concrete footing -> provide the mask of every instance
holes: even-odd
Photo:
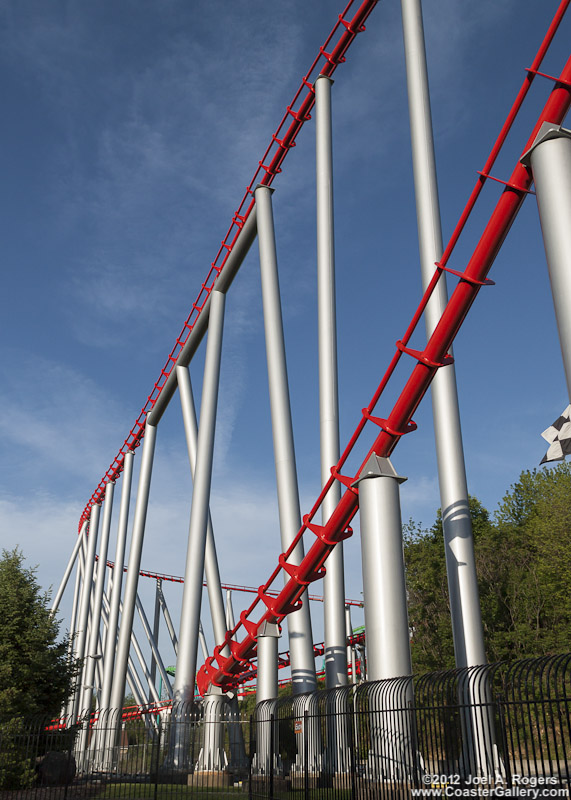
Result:
[[[232,786],[234,782],[234,775],[227,771],[196,771],[188,776],[187,786],[196,787],[221,788]]]

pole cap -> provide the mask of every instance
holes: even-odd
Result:
[[[396,471],[389,458],[382,457],[372,454],[364,466],[358,479],[351,485],[357,487],[360,481],[370,478],[387,477],[395,479],[400,484],[404,483],[408,478],[399,476]]]
[[[520,161],[525,167],[531,167],[531,156],[536,147],[548,140],[562,138],[571,138],[571,131],[564,128],[560,125],[550,122],[543,122],[531,147],[521,156]]]
[[[271,623],[265,620],[260,627],[258,631],[258,638],[263,637],[270,637],[279,638],[281,635],[281,631],[279,625],[276,623]]]

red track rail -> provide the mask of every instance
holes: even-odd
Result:
[[[313,84],[319,75],[331,76],[339,64],[345,61],[345,54],[358,33],[365,31],[364,23],[379,0],[350,0],[330,33],[301,83],[258,165],[214,259],[205,280],[171,352],[143,408],[120,449],[83,510],[78,527],[80,531],[84,521],[88,520],[92,506],[103,501],[106,483],[117,480],[123,470],[125,453],[139,446],[144,436],[146,414],[153,409],[165,383],[176,365],[177,359],[193,329],[250,213],[254,205],[253,192],[257,184],[271,185],[275,177],[280,171],[289,150],[294,147],[296,138],[305,121],[309,119],[315,100]]]
[[[519,162],[513,171],[464,272],[456,274],[460,279],[444,310],[440,320],[422,352],[411,350],[407,344],[445,267],[441,260],[403,339],[397,342],[397,351],[370,404],[366,409],[354,435],[310,513],[304,519],[303,525],[286,553],[280,555],[278,565],[266,583],[258,589],[258,597],[250,607],[240,615],[240,621],[200,669],[197,678],[199,690],[203,695],[211,684],[228,689],[238,685],[256,646],[257,631],[262,622],[280,623],[290,612],[299,608],[301,596],[309,584],[322,576],[321,569],[329,554],[339,542],[351,535],[350,523],[358,508],[358,489],[351,487],[371,455],[390,456],[402,435],[416,429],[412,416],[426,393],[437,370],[452,361],[447,354],[482,285],[487,283],[486,277],[532,183],[531,174]],[[524,149],[530,148],[543,121],[560,124],[571,104],[571,57],[563,69]],[[370,416],[403,352],[417,361],[387,420]],[[339,472],[367,421],[375,423],[381,430],[355,476],[346,477]],[[311,522],[334,480],[339,480],[347,489],[324,527]],[[317,537],[299,566],[290,564],[286,561],[307,529]],[[268,594],[268,588],[283,569],[290,577],[276,599]],[[461,218],[445,251],[447,259],[466,219]],[[249,616],[261,600],[267,609],[256,623]],[[240,642],[234,641],[234,636],[242,626],[247,634]],[[220,651],[225,645],[230,648],[230,656],[224,657]]]
[[[184,578],[176,576],[140,570],[139,575],[143,577],[151,578],[157,580],[184,584]],[[240,585],[228,584],[223,584],[220,585],[222,589],[245,593],[257,594],[259,588]],[[345,604],[354,607],[363,607],[363,602],[354,600],[345,599]],[[319,595],[307,595],[310,601],[324,602],[324,597]],[[112,569],[116,567],[115,562],[107,561],[106,566]],[[274,592],[268,592],[273,596],[277,597],[279,593],[277,590]],[[128,567],[123,567],[124,574],[128,571]],[[207,582],[203,582],[203,586],[207,588]]]

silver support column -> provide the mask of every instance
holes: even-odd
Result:
[[[160,628],[160,609],[159,594],[161,579],[157,579],[156,583],[155,602],[154,612],[153,629],[152,633],[154,642],[158,647]],[[156,684],[157,659],[155,658],[153,652],[153,657],[151,663],[151,681]],[[170,681],[169,683],[169,689],[170,687]]]
[[[358,479],[363,581],[368,677],[370,682],[412,675],[400,505],[399,486],[406,479],[398,476],[389,459],[371,455]],[[390,692],[388,698],[373,689],[368,701],[371,714],[371,749],[368,762],[373,774],[393,780],[403,779],[409,774],[413,758],[413,729],[400,697],[396,709]],[[411,681],[408,699],[413,701]]]
[[[469,507],[455,371],[454,365],[438,370],[431,385],[431,389],[448,584],[456,665],[461,667],[486,664],[486,657],[475,561],[473,533]],[[443,250],[423,25],[420,0],[401,0],[402,9],[412,151],[423,290],[428,286]],[[464,738],[467,748],[463,758],[465,772],[483,774],[491,768],[492,746],[487,719],[474,707],[471,719],[466,718],[464,725]],[[444,275],[438,283],[426,309],[425,318],[427,336],[431,335],[439,320],[448,300]],[[462,703],[472,702],[471,689],[470,694],[461,698]]]
[[[118,626],[125,553],[133,468],[134,452],[129,450],[124,456],[121,497],[115,557],[106,640],[105,645],[101,708],[108,709],[111,705],[111,696],[115,662]]]
[[[435,374],[431,388],[444,537],[456,664],[460,667],[485,664],[486,660],[474,552],[473,535],[470,514],[454,366],[448,366]],[[435,264],[442,257],[442,240],[423,26],[420,0],[401,0],[402,7],[413,162],[422,280],[424,290],[434,274]],[[425,315],[427,336],[431,335],[440,318],[448,299],[445,281],[441,278],[428,304]]]
[[[172,644],[176,656],[178,653],[178,641],[170,613],[161,586],[159,590],[159,600],[167,628]]]
[[[132,630],[130,638],[130,642],[139,663],[140,669],[143,676],[148,685],[152,699],[151,702],[160,703],[160,699],[159,694],[155,686],[151,681],[150,671],[144,656],[143,651],[134,632]],[[145,691],[143,691],[143,704],[146,704],[145,695]]]
[[[153,674],[153,665],[158,666],[161,678],[169,698],[172,699],[173,695],[168,675],[158,648],[158,642],[151,628],[142,604],[138,595],[136,596],[136,607],[151,649],[151,668],[149,672],[149,703],[159,695],[156,691],[156,672]]]
[[[72,611],[72,618],[70,630],[70,638],[68,650],[68,654],[70,658],[76,657],[77,647],[77,639],[80,613],[81,609],[81,599],[83,591],[83,578],[85,569],[86,538],[84,535],[79,551],[77,566],[76,584],[74,596],[74,605]],[[65,710],[65,714],[72,722],[76,688],[66,704]],[[81,681],[81,676],[77,676],[77,680]]]
[[[82,563],[84,543],[84,535],[80,539],[79,557],[77,560],[77,567],[75,584],[69,631],[69,638],[67,652],[69,659],[72,659],[74,654],[74,641],[77,621],[79,602],[81,590]],[[64,717],[71,715],[73,706],[73,695],[62,707],[61,716]]]
[[[373,455],[367,462],[358,479],[363,579],[363,587],[367,657],[369,681],[400,677],[412,674],[411,663],[400,506],[399,484],[407,479],[398,476],[389,459]]]
[[[96,579],[94,588],[93,605],[91,621],[90,637],[86,654],[87,658],[84,673],[84,691],[82,701],[82,708],[91,708],[91,701],[93,693],[92,688],[95,670],[95,659],[97,655],[101,623],[101,611],[105,577],[111,519],[113,506],[114,482],[107,482],[105,490],[105,496],[103,510],[103,518]]]
[[[204,632],[203,628],[202,623],[199,623],[199,641],[202,652],[202,655],[205,661],[209,656],[209,651],[208,646]]]
[[[315,83],[317,223],[318,329],[321,462],[322,486],[329,480],[331,467],[337,464],[340,456],[336,323],[334,232],[332,158],[331,79],[320,75]],[[347,667],[345,633],[345,595],[343,545],[339,544],[328,556],[323,586],[324,594],[325,677],[327,689],[347,684]],[[322,521],[325,525],[340,500],[340,484],[336,480],[322,504]]]
[[[132,693],[138,705],[144,707],[146,703],[145,691],[131,655],[129,655],[128,661],[127,678],[127,682]],[[109,623],[110,604],[104,594],[103,618],[104,622],[107,626],[107,631],[108,637],[110,632]],[[121,713],[121,709],[111,709],[109,714],[104,719],[115,719],[117,714]],[[133,649],[136,650],[138,645],[135,645],[136,640],[134,634],[132,634]],[[146,665],[140,661],[141,671],[144,673]],[[110,742],[113,737],[107,737]],[[112,748],[112,743],[107,744]]]
[[[226,633],[226,626],[222,590],[211,516],[208,508],[207,519],[206,542],[204,557],[205,574],[214,634],[216,644],[222,644]],[[198,438],[198,432],[195,407],[189,371],[187,367],[177,366],[176,372],[181,404],[191,475],[194,483],[197,458]],[[226,647],[221,653],[228,655]]]
[[[77,639],[75,651],[75,657],[82,660],[85,656],[91,593],[99,524],[100,506],[95,503],[91,508],[87,549],[83,574],[83,580],[78,624],[76,629]],[[83,675],[80,675],[75,691],[72,709],[72,715],[75,719],[79,713],[90,709],[82,709],[80,705],[83,698]]]
[[[280,635],[279,625],[265,622],[258,633],[257,644],[257,671],[256,694],[256,703],[278,697],[278,643]]]
[[[87,521],[84,521],[76,541],[62,580],[51,607],[51,614],[54,615],[57,611],[70,576],[77,558],[78,553],[81,546],[87,525]]]
[[[214,290],[211,295],[208,333],[194,479],[194,486],[190,518],[186,564],[179,636],[179,643],[174,690],[174,702],[180,704],[193,702],[197,659],[198,635],[202,597],[202,590],[209,511],[209,499],[210,495],[222,343],[224,317],[225,295]]]
[[[184,589],[182,603],[179,644],[174,689],[173,716],[173,734],[170,757],[175,768],[185,769],[191,766],[183,731],[174,728],[183,728],[194,699],[194,693],[205,559],[207,540],[210,495],[224,320],[225,295],[213,289],[210,298],[210,310],[195,468],[193,493],[189,528]],[[218,748],[222,726],[218,724],[221,711],[220,698],[213,696],[205,708],[205,719],[208,710],[209,720],[208,730],[211,734],[204,745],[204,752],[199,761],[201,768],[218,769],[221,763],[222,753],[210,751],[211,747]],[[222,624],[224,624],[224,613],[222,604]]]
[[[330,478],[331,468],[339,461],[339,415],[337,361],[333,190],[331,95],[332,79],[320,75],[315,83],[317,226],[318,348],[320,415],[321,482],[324,486]],[[324,600],[325,676],[327,689],[347,685],[347,669],[345,623],[345,591],[343,545],[339,544],[328,556],[323,584]],[[326,757],[329,771],[335,774],[346,771],[349,763],[348,754],[346,693],[328,693],[327,698],[327,750]],[[340,499],[340,484],[336,480],[322,503],[322,523],[326,524]]]
[[[123,704],[131,636],[133,625],[135,607],[142,553],[149,496],[156,437],[156,427],[150,425],[147,418],[143,443],[137,495],[135,508],[124,600],[118,639],[110,707],[114,709],[120,709]]]
[[[257,214],[264,321],[273,437],[282,551],[286,551],[297,534],[301,524],[297,478],[283,330],[271,194],[272,190],[264,186],[258,186],[255,191]],[[310,613],[306,590],[302,597],[303,604],[301,609],[288,615],[287,620],[291,661],[292,686],[294,694],[315,691],[317,686]],[[299,542],[288,562],[299,565],[304,555],[303,544]]]
[[[351,678],[350,682],[354,685],[357,685],[356,667],[355,646],[352,644],[347,644],[347,662],[351,669]],[[347,640],[349,640],[353,635],[350,605],[345,605],[346,632]]]
[[[224,747],[224,728],[223,721],[226,702],[226,697],[218,687],[212,687],[205,696],[203,703],[203,726],[204,732],[203,745],[199,753],[196,767],[195,780],[198,785],[208,781],[208,777],[212,777],[212,773],[219,773],[224,771],[228,766],[227,756]],[[199,773],[211,773],[203,777]]]
[[[232,590],[228,589],[226,591],[226,624],[227,630],[232,630],[235,626],[235,618],[233,609],[232,596]]]
[[[568,390],[568,397],[571,397],[571,316],[569,312],[571,297],[571,131],[550,123],[544,123],[533,146],[523,162],[531,166],[534,181],[555,312]]]
[[[268,775],[281,767],[279,763],[278,726],[277,721],[272,722],[278,697],[278,648],[280,633],[279,625],[265,622],[258,633],[257,644],[257,663],[256,706],[266,701],[258,713],[262,716],[256,722],[256,752],[253,764],[253,771],[261,775]]]

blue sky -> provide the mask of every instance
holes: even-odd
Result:
[[[74,541],[79,515],[137,416],[181,328],[244,191],[288,103],[341,10],[325,0],[280,2],[203,0],[87,2],[0,0],[0,75],[3,103],[0,149],[4,284],[2,292],[0,546],[20,546],[44,588],[58,585]],[[399,3],[381,0],[335,76],[333,95],[341,441],[348,440],[421,296]],[[568,404],[535,200],[528,198],[490,275],[498,285],[481,292],[456,342],[455,351],[469,488],[491,511],[522,469],[535,468],[547,447],[539,435]],[[450,233],[557,6],[558,2],[431,0],[424,10],[444,236]],[[212,508],[223,581],[256,585],[262,583],[278,557],[278,537],[257,256],[255,245],[228,297]],[[319,490],[316,343],[314,129],[308,123],[275,182],[274,204],[302,507],[307,512]],[[160,424],[143,565],[150,570],[183,573],[191,489],[177,398]],[[392,461],[409,479],[402,489],[403,516],[430,526],[439,505],[429,398],[415,416],[420,429],[397,448]],[[494,172],[507,179],[550,89],[549,82],[538,79]],[[462,269],[500,190],[490,182],[450,266]],[[557,74],[567,58],[571,22],[566,18],[542,69]],[[347,595],[360,597],[358,540],[347,543]],[[198,398],[202,371],[202,350],[190,370]],[[173,586],[167,595],[176,618],[181,590]],[[321,634],[320,607],[313,609],[317,641]],[[61,609],[69,613],[70,590]]]

